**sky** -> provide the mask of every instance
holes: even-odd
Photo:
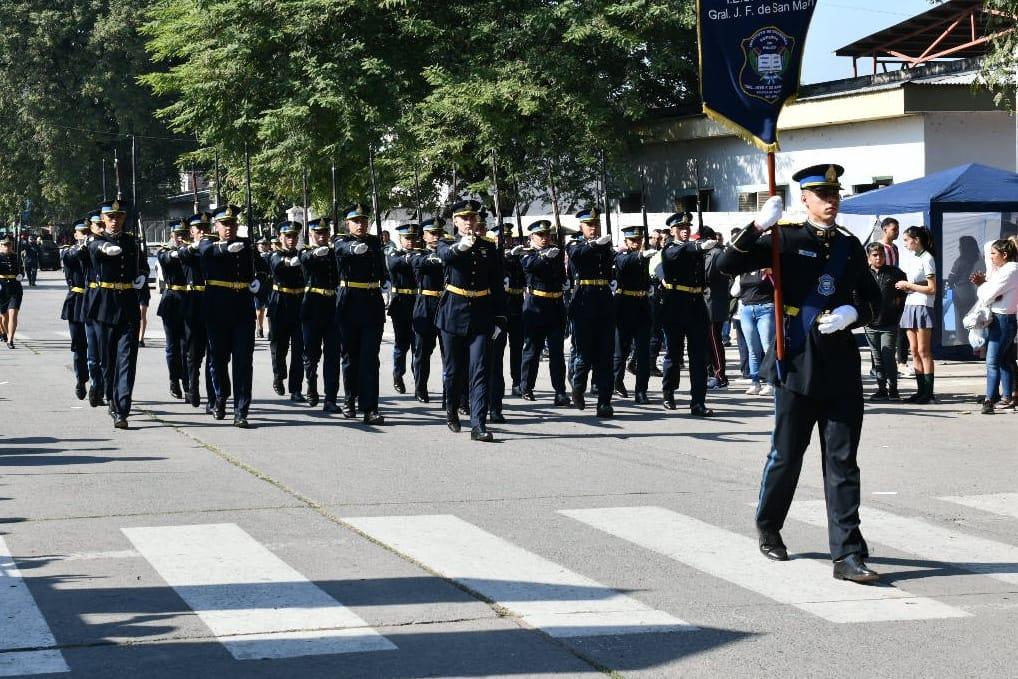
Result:
[[[802,82],[809,83],[852,77],[852,60],[848,57],[836,57],[833,51],[863,37],[901,22],[934,6],[929,0],[818,0],[806,45]],[[860,60],[860,75],[872,72],[872,61]]]

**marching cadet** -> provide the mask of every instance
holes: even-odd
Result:
[[[189,291],[186,274],[180,260],[180,248],[186,244],[185,237],[189,231],[189,224],[184,220],[172,221],[170,240],[157,254],[157,259],[160,265],[165,286],[156,314],[162,319],[165,336],[165,353],[169,376],[169,390],[172,397],[179,399],[186,397],[190,402],[190,387],[189,374],[186,368],[187,345],[185,325],[186,311],[186,299]]]
[[[707,359],[706,346],[709,321],[704,295],[705,283],[705,253],[717,246],[717,240],[690,241],[689,237],[691,228],[691,214],[677,213],[670,216],[665,224],[671,228],[673,238],[661,251],[660,273],[662,292],[662,322],[665,338],[665,353],[662,387],[664,409],[676,410],[674,394],[680,383],[683,349],[687,349],[691,397],[690,412],[695,417],[712,417],[715,411],[706,408],[707,376]]]
[[[264,338],[264,329],[266,314],[266,306],[257,295],[255,299],[257,338]],[[263,236],[257,242],[257,247],[260,258],[264,264],[266,270],[269,270],[269,260],[274,251],[268,238]]]
[[[188,401],[195,409],[201,405],[200,377],[204,360],[204,378],[207,398],[206,413],[214,413],[215,395],[211,371],[211,356],[206,359],[208,353],[208,331],[205,317],[204,300],[206,285],[199,252],[200,245],[203,241],[216,242],[219,236],[210,233],[211,223],[209,213],[202,212],[191,216],[186,221],[190,228],[191,243],[178,248],[179,259],[184,272],[188,290],[186,294],[184,308],[184,324],[186,351],[185,364],[189,388]]]
[[[407,354],[412,353],[414,337],[413,328],[413,311],[416,304],[417,288],[411,259],[414,254],[419,231],[417,224],[403,224],[396,228],[397,242],[386,255],[386,261],[391,288],[391,295],[387,312],[391,319],[394,334],[393,353],[393,381],[395,393],[404,394],[406,390],[404,378],[407,362]]]
[[[856,461],[864,410],[859,351],[851,329],[869,324],[880,305],[880,291],[868,270],[866,256],[857,238],[837,225],[843,167],[823,164],[795,173],[793,180],[799,182],[807,218],[806,222],[780,226],[780,249],[786,324],[785,360],[778,366],[774,346],[768,347],[763,369],[775,389],[775,416],[772,445],[764,470],[756,518],[761,553],[772,560],[785,561],[789,556],[780,534],[796,488],[803,459],[815,426],[819,425],[828,521],[829,543],[834,578],[869,584],[880,577],[865,565],[869,550],[860,530],[860,471]],[[719,269],[729,276],[771,266],[771,239],[784,207],[780,197],[770,198],[752,225],[744,229],[719,258]]]
[[[610,235],[600,235],[600,213],[595,209],[585,209],[577,213],[576,217],[580,223],[582,235],[569,243],[567,252],[575,278],[574,292],[569,305],[569,317],[572,325],[576,352],[572,380],[572,398],[574,406],[580,410],[585,409],[585,395],[589,373],[593,370],[593,379],[596,385],[598,402],[596,413],[599,418],[609,418],[615,416],[611,403],[614,382],[612,370],[614,351],[614,314],[611,285],[613,277],[614,254]]]
[[[413,349],[412,370],[415,383],[415,398],[422,403],[430,403],[428,388],[432,355],[439,338],[439,333],[435,323],[440,298],[444,289],[444,269],[442,261],[437,254],[438,243],[445,237],[445,220],[438,217],[422,221],[422,229],[424,248],[416,252],[411,259],[418,291],[418,295],[414,306],[412,322],[415,334]]]
[[[308,387],[307,398],[309,406],[316,407],[319,399],[317,380],[319,362],[323,363],[324,413],[331,414],[340,412],[338,405],[340,345],[339,328],[336,307],[336,299],[339,282],[339,272],[334,250],[330,243],[331,226],[329,220],[324,218],[310,221],[311,246],[301,253],[301,259],[307,279],[307,286],[300,312],[300,317],[304,343],[304,369]]]
[[[269,257],[269,267],[273,282],[269,299],[267,315],[271,324],[269,335],[273,375],[273,389],[280,397],[289,391],[291,402],[305,402],[302,390],[304,373],[303,368],[304,347],[300,315],[306,284],[304,270],[301,265],[301,253],[296,247],[298,238],[303,228],[302,223],[287,221],[277,226],[282,248]],[[287,366],[288,351],[290,358]]]
[[[348,235],[334,237],[335,255],[341,279],[337,302],[344,366],[344,386],[345,398],[343,410],[344,417],[355,418],[359,409],[365,424],[384,425],[384,418],[378,411],[379,355],[385,320],[385,310],[381,289],[386,277],[385,261],[380,238],[367,232],[370,212],[363,204],[358,203],[347,208],[344,212]]]
[[[104,227],[104,233],[93,239],[87,246],[95,274],[95,295],[88,310],[88,317],[96,322],[108,407],[116,429],[127,429],[131,408],[136,369],[140,315],[138,291],[147,284],[148,266],[146,254],[138,238],[122,231],[126,218],[125,205],[117,200],[103,202],[98,208]]]
[[[522,396],[521,381],[523,337],[522,320],[525,280],[519,253],[514,255],[511,248],[503,256],[504,283],[507,313],[507,328],[505,333],[500,333],[493,342],[491,362],[492,371],[489,410],[489,421],[503,423],[502,408],[505,388],[504,365],[505,349],[509,348],[509,368],[511,383],[511,395]],[[502,224],[504,243],[510,243],[513,239],[513,224],[507,222]],[[497,230],[488,234],[497,240],[498,234]]]
[[[641,226],[630,226],[622,229],[626,249],[615,255],[615,265],[617,286],[615,292],[616,338],[614,361],[615,392],[624,398],[628,396],[624,386],[627,357],[633,352],[635,365],[636,381],[633,400],[638,404],[649,404],[648,393],[650,360],[651,306],[649,296],[651,282],[647,260],[657,254],[656,250],[643,248],[645,229]]]
[[[438,253],[446,268],[446,284],[436,318],[436,325],[442,334],[447,424],[451,431],[460,432],[460,422],[457,408],[464,385],[469,387],[471,440],[490,443],[494,438],[486,427],[490,390],[490,353],[491,339],[495,334],[505,332],[507,325],[502,259],[495,244],[484,238],[484,228],[479,219],[480,202],[473,200],[462,200],[452,206],[453,223],[460,237],[454,242],[439,242]]]
[[[18,316],[23,298],[23,292],[22,281],[24,277],[22,266],[14,246],[11,234],[9,232],[0,237],[0,315],[4,322],[5,340],[9,349],[15,349],[14,339],[18,324]]]
[[[553,389],[555,406],[569,406],[570,400],[566,393],[564,347],[564,333],[566,318],[563,290],[566,276],[564,254],[560,248],[551,244],[552,222],[540,219],[527,226],[531,244],[527,249],[520,245],[513,248],[513,253],[520,257],[521,268],[526,277],[526,293],[523,304],[522,319],[524,338],[521,377],[522,399],[536,401],[533,391],[536,381],[542,351],[547,343],[548,351],[548,366]]]
[[[78,400],[83,400],[86,395],[86,385],[89,379],[87,352],[87,342],[84,324],[85,295],[87,288],[86,273],[79,255],[79,250],[84,244],[89,229],[86,218],[75,222],[73,226],[73,234],[76,241],[74,245],[61,248],[60,257],[68,290],[61,312],[61,319],[67,321],[71,340],[72,363],[75,376],[75,395]]]
[[[245,429],[250,427],[247,419],[252,395],[252,387],[255,314],[252,296],[263,292],[263,283],[255,262],[256,255],[253,243],[237,236],[237,218],[241,209],[233,205],[226,205],[217,209],[212,218],[219,237],[217,241],[202,239],[198,245],[202,268],[206,276],[206,287],[203,298],[215,397],[213,416],[219,421],[225,418],[226,402],[231,394],[230,367],[232,362],[232,391],[234,407],[234,426]]]
[[[85,332],[87,345],[87,358],[90,381],[88,396],[89,405],[94,408],[104,404],[105,394],[105,383],[102,356],[97,322],[90,317],[89,312],[97,294],[96,270],[93,265],[88,246],[96,238],[103,233],[103,225],[97,209],[89,213],[87,222],[89,229],[89,234],[78,249],[78,255],[86,278],[87,288],[83,308]]]

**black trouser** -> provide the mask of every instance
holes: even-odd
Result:
[[[889,386],[892,391],[897,391],[897,367],[895,360],[898,332],[898,328],[876,329],[866,327],[865,332],[866,338],[870,349],[872,366],[877,379],[879,388],[884,389]]]
[[[794,393],[779,386],[775,388],[775,418],[771,449],[764,469],[756,518],[759,529],[778,531],[782,529],[797,486],[804,454],[809,445],[814,425],[818,428],[828,521],[829,541],[831,557],[836,560],[857,552],[867,557],[868,549],[859,527],[860,471],[856,460],[863,418],[863,401],[861,393],[827,399],[818,399]]]
[[[471,427],[485,426],[489,407],[489,387],[491,346],[491,338],[487,333],[462,336],[442,331],[442,337],[444,356],[444,377],[447,408],[454,408],[458,406],[465,386],[469,395]]]
[[[361,412],[366,414],[378,410],[379,379],[379,355],[384,325],[360,325],[347,323],[342,326],[341,337],[343,348],[343,361],[344,371],[343,378],[345,398],[348,403],[356,401],[356,405]]]
[[[405,376],[407,368],[407,354],[412,355],[414,339],[412,315],[415,299],[413,295],[399,294],[390,302],[389,311],[392,322],[394,336],[393,345],[393,378]]]
[[[619,322],[616,332],[614,362],[614,377],[616,381],[622,381],[625,376],[627,360],[632,350],[634,356],[636,377],[635,392],[647,392],[649,385],[651,326],[646,323],[638,323],[632,324]]]
[[[565,383],[564,330],[561,315],[550,315],[543,317],[537,314],[525,315],[520,380],[520,387],[525,391],[533,390],[536,383],[542,351],[546,344],[548,349],[548,368],[553,390],[557,394],[566,393]]]
[[[713,321],[709,323],[707,340],[708,354],[708,366],[712,376],[719,384],[723,384],[728,381],[726,373],[726,360],[725,349],[722,338],[722,329],[724,325],[724,321]]]
[[[701,318],[694,306],[687,310],[669,314],[664,320],[664,327],[666,342],[666,352],[663,364],[662,392],[673,392],[679,388],[680,383],[682,358],[684,349],[688,348],[688,366],[690,382],[690,406],[704,405],[706,398],[707,363],[706,344],[708,332],[705,309]]]
[[[25,266],[28,280],[30,286],[35,286],[39,269],[37,264],[29,264]]]
[[[165,354],[170,382],[182,381],[184,391],[189,391],[190,386],[189,374],[186,368],[186,358],[188,347],[186,336],[185,324],[182,319],[162,317],[162,321],[165,335]]]
[[[513,387],[520,388],[521,382],[523,348],[525,340],[523,328],[522,316],[510,313],[508,318],[507,335],[507,343],[509,350],[509,368],[511,381]]]
[[[598,318],[576,318],[572,319],[574,340],[576,349],[572,381],[574,389],[586,392],[588,376],[593,370],[593,380],[597,387],[598,405],[607,405],[611,404],[614,382],[612,366],[614,355],[615,334],[613,319],[609,316]]]
[[[276,380],[286,380],[289,393],[293,394],[302,392],[304,345],[301,324],[294,314],[293,318],[278,314],[272,316],[269,335],[273,374]],[[289,352],[289,362],[286,360]]]
[[[489,350],[490,354],[489,358],[490,372],[488,380],[489,394],[489,400],[488,407],[490,412],[502,412],[505,388],[504,367],[504,357],[508,339],[505,331],[499,332],[498,337],[491,341]]]
[[[88,361],[88,346],[84,322],[68,321],[69,332],[71,337],[71,341],[72,363],[77,384],[84,384],[89,381],[90,375]]]
[[[304,349],[303,362],[309,393],[317,393],[317,377],[319,362],[323,363],[323,375],[324,397],[326,401],[335,402],[338,396],[340,369],[340,352],[339,329],[334,313],[327,316],[311,318],[303,321],[302,325]]]
[[[84,322],[87,345],[87,362],[91,388],[102,394],[106,394],[103,365],[103,357],[98,326],[98,322],[89,320]]]
[[[138,343],[138,325],[133,323],[108,324],[97,321],[96,326],[102,360],[103,377],[105,385],[106,397],[112,411],[125,418],[130,415],[133,389],[135,380]]]
[[[423,331],[418,327],[415,331],[415,341],[413,349],[412,368],[416,392],[427,392],[431,365],[431,358],[439,337],[438,330],[432,327]]]
[[[247,417],[252,397],[252,386],[255,319],[253,315],[232,324],[217,322],[208,323],[207,328],[212,371],[213,386],[216,399],[225,401],[231,394],[230,373],[229,369],[232,360],[233,372],[232,381],[235,416]]]
[[[651,367],[655,365],[663,346],[664,342],[663,317],[664,315],[661,304],[654,299],[651,299],[651,326],[649,342],[649,350],[650,354],[649,358]]]
[[[186,350],[185,359],[189,391],[200,393],[200,377],[202,363],[208,353],[208,335],[204,320],[200,319],[186,320],[184,325]],[[210,404],[214,401],[215,395],[213,384],[211,360],[206,360],[204,372],[207,398]]]

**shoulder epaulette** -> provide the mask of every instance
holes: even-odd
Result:
[[[855,234],[854,234],[849,230],[845,227],[838,225],[837,224],[836,229],[844,235],[855,237]]]
[[[802,222],[790,220],[780,220],[777,225],[783,228],[802,228],[805,224]]]
[[[478,236],[479,240],[482,240],[492,244],[497,244],[497,240],[493,238],[491,238],[487,236]]]

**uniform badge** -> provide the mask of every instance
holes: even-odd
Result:
[[[798,250],[798,255],[814,258],[818,256],[816,252],[811,251],[807,250],[801,250],[802,249]]]
[[[818,287],[818,292],[825,297],[829,297],[835,294],[836,290],[836,283],[834,277],[829,274],[825,274],[820,277]]]

